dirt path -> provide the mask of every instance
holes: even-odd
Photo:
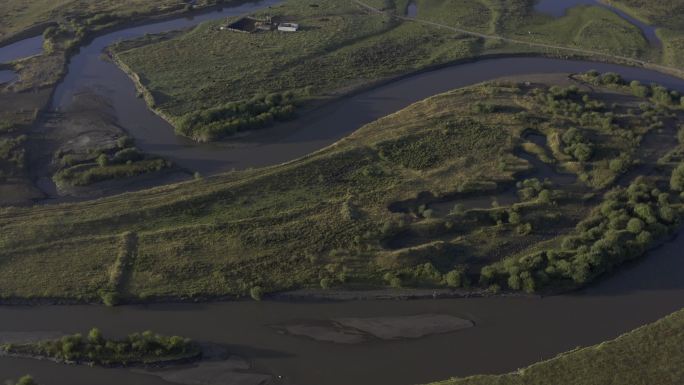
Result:
[[[638,59],[618,55],[614,55],[598,51],[542,43],[538,43],[495,35],[485,34],[426,20],[388,13],[374,7],[359,0],[352,0],[354,3],[367,10],[375,13],[386,14],[392,17],[403,21],[414,22],[454,31],[459,33],[484,39],[495,40],[510,43],[525,45],[531,47],[557,50],[587,55],[598,56],[614,60],[628,63],[676,75],[680,77],[684,77],[684,71],[680,69],[666,66]]]

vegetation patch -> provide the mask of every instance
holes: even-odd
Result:
[[[134,333],[123,339],[106,339],[99,330],[95,328],[90,330],[86,338],[80,334],[65,336],[59,339],[23,344],[7,344],[0,346],[2,353],[14,356],[50,359],[58,362],[105,366],[157,366],[194,361],[201,357],[201,349],[197,344],[186,338],[176,336],[166,337],[148,331],[141,333]]]
[[[114,146],[99,148],[90,148],[86,152],[80,151],[58,151],[55,155],[55,161],[60,165],[60,169],[54,174],[53,179],[58,186],[87,186],[99,182],[115,179],[121,179],[158,171],[171,166],[170,163],[158,157],[145,154],[136,148],[132,146],[132,140],[126,136],[122,136],[116,141]]]

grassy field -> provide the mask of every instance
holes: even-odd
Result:
[[[462,287],[538,291],[580,286],[628,258],[635,258],[673,229],[679,214],[678,182],[671,186],[667,183],[683,149],[671,140],[682,120],[678,99],[658,88],[620,84],[616,76],[589,74],[573,80],[558,77],[559,86],[489,83],[436,96],[368,125],[332,147],[286,165],[250,170],[85,203],[43,207],[2,209],[0,219],[0,290],[5,298],[67,298],[80,300],[149,299],[165,297],[244,296],[256,289],[266,292],[311,286],[392,286]],[[632,182],[630,188],[607,193],[625,171],[646,172],[658,161],[660,165],[649,178]],[[511,204],[473,203],[473,196],[504,200],[501,194],[516,197]],[[528,127],[545,139],[537,145]],[[524,149],[545,153],[544,162]],[[629,247],[630,252],[615,251],[615,243]]]
[[[234,33],[218,30],[225,20],[206,23],[186,34],[174,34],[167,39],[151,36],[132,42],[125,42],[112,48],[121,64],[138,77],[148,96],[148,103],[176,126],[178,133],[202,141],[216,139],[236,131],[235,114],[209,114],[226,103],[246,103],[263,95],[288,92],[302,102],[338,95],[380,80],[434,66],[491,53],[520,52],[559,54],[539,47],[535,48],[458,34],[422,24],[398,20],[385,14],[370,13],[351,1],[321,1],[305,0],[291,0],[254,16],[273,16],[286,20],[294,20],[303,25],[303,30],[293,34],[273,32],[249,34]],[[587,49],[629,57],[658,60],[656,54],[637,28],[614,13],[599,7],[578,7],[561,19],[534,14],[531,2],[519,0],[513,2],[440,0],[436,1],[418,1],[420,18],[483,33],[510,37],[532,42]],[[183,129],[188,114],[197,111],[208,111],[204,125],[215,124],[218,135]],[[392,13],[404,14],[407,1],[376,1],[371,4]]]
[[[614,340],[562,354],[553,359],[538,363],[513,373],[502,375],[485,375],[444,381],[431,385],[545,385],[552,384],[575,385],[619,385],[623,384],[638,385],[679,385],[684,377],[684,368],[681,364],[681,358],[684,354],[684,311],[680,310],[672,315],[623,335]]]
[[[649,1],[645,0],[606,0],[606,2],[622,9],[636,17],[658,27],[658,34],[663,42],[663,62],[669,65],[678,66],[682,65],[684,58],[684,1],[680,0]]]

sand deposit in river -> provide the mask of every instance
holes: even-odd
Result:
[[[325,320],[306,321],[277,326],[277,328],[288,334],[310,338],[322,342],[331,342],[345,344],[357,344],[379,339],[384,340],[414,339],[436,334],[443,334],[469,328],[475,326],[472,321],[448,315],[432,314],[421,315],[365,318],[341,318]]]

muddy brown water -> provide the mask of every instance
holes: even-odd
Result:
[[[599,0],[540,0],[535,5],[535,10],[539,12],[551,15],[555,17],[561,17],[565,15],[570,8],[581,5],[588,5],[602,7],[610,10],[625,20],[639,28],[644,36],[652,46],[661,46],[662,44],[656,32],[657,27],[648,24],[631,16],[620,9],[609,5]]]
[[[513,370],[578,346],[599,343],[684,307],[684,258],[680,257],[684,241],[682,236],[653,252],[641,262],[623,269],[596,285],[577,294],[540,298],[480,298],[441,300],[286,303],[269,301],[110,307],[74,306],[0,307],[0,332],[83,332],[96,325],[112,336],[148,329],[227,345],[232,353],[248,358],[256,370],[284,377],[275,383],[306,385],[407,385],[478,373],[499,373]],[[326,146],[364,124],[434,94],[498,77],[535,73],[578,72],[593,69],[618,72],[630,79],[659,83],[684,91],[684,81],[648,70],[599,63],[538,58],[501,58],[450,67],[409,77],[333,102],[290,124],[263,130],[248,137],[222,144],[198,145],[173,135],[171,127],[148,110],[141,99],[136,98],[132,83],[113,65],[100,59],[100,51],[111,42],[151,32],[187,27],[203,20],[246,12],[276,2],[263,2],[204,15],[200,19],[172,21],[119,31],[94,40],[72,60],[67,78],[60,86],[54,98],[54,108],[67,107],[74,92],[87,86],[112,100],[123,127],[133,135],[142,149],[167,157],[189,168],[211,173],[233,168],[268,165],[290,160]],[[321,320],[344,317],[380,317],[423,314],[447,314],[475,321],[475,327],[453,333],[413,340],[377,342],[352,346],[323,343],[278,333],[272,325],[302,320]],[[0,358],[0,378],[14,378],[30,372],[42,385],[155,385],[170,384],[158,377],[125,369],[109,369],[69,366],[24,359]]]
[[[413,18],[417,17],[418,13],[418,5],[415,1],[411,1],[408,5],[407,7],[406,14],[407,17]]]

